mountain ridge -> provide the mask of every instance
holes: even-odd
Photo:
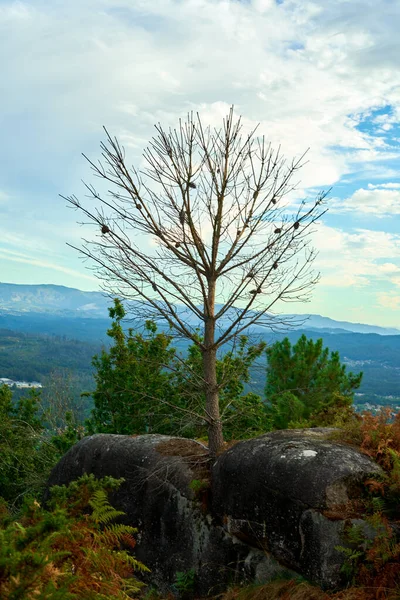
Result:
[[[82,389],[89,389],[88,374],[91,368],[90,354],[110,342],[107,333],[111,323],[107,310],[112,300],[101,292],[84,292],[75,288],[48,284],[32,285],[0,284],[0,377],[17,377],[42,381],[51,369],[71,369],[73,378],[84,382]],[[367,403],[400,405],[400,331],[393,328],[386,328],[335,320],[317,315],[297,315],[298,327],[276,332],[260,326],[252,327],[249,333],[270,344],[287,336],[293,345],[303,333],[311,339],[323,338],[323,344],[333,351],[338,351],[343,362],[352,370],[364,372],[364,378],[356,400],[361,407]],[[259,379],[258,366],[251,374],[258,392],[262,394],[263,384]],[[179,351],[184,351],[188,343],[178,339],[176,343]],[[72,367],[70,352],[78,357],[78,363]],[[128,318],[124,326],[133,326]],[[190,319],[190,326],[196,327],[196,322]],[[160,330],[164,330],[166,326],[160,325]],[[80,342],[76,346],[74,340]]]
[[[14,284],[0,282],[0,314],[17,316],[35,313],[44,315],[49,314],[62,317],[89,318],[108,318],[108,308],[112,303],[111,297],[102,292],[96,291],[83,291],[76,288],[52,284]],[[400,330],[393,327],[385,327],[360,323],[353,323],[349,321],[337,321],[331,318],[316,314],[306,314],[302,315],[284,315],[290,318],[295,318],[303,322],[292,328],[296,330],[302,329],[313,330],[328,330],[331,334],[339,330],[357,333],[376,333],[380,335],[400,335]],[[254,326],[254,331],[265,331],[266,327]]]

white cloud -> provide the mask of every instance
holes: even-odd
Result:
[[[387,309],[395,311],[400,309],[400,295],[393,292],[381,293],[377,294],[377,300],[378,306]]]
[[[12,248],[16,248],[20,250],[28,251],[32,253],[47,253],[51,252],[51,245],[44,239],[31,233],[27,235],[20,231],[9,231],[4,227],[0,227],[0,238],[2,246],[8,246],[8,251],[5,247],[1,249],[5,252],[12,251]],[[13,229],[17,230],[17,226]]]
[[[382,139],[355,130],[359,114],[367,114],[370,108],[400,101],[396,88],[400,81],[397,65],[392,65],[390,53],[382,53],[380,43],[389,41],[393,52],[399,48],[396,33],[390,37],[398,11],[394,8],[383,11],[373,2],[342,3],[286,1],[279,5],[271,1],[238,2],[223,0],[162,0],[130,2],[123,0],[117,6],[110,0],[61,3],[42,0],[32,6],[24,2],[6,4],[0,17],[1,48],[4,60],[2,108],[13,119],[27,114],[26,100],[29,96],[29,113],[37,126],[27,117],[26,154],[36,148],[39,160],[61,161],[66,151],[84,149],[93,134],[99,135],[101,123],[105,123],[116,133],[131,131],[141,141],[149,138],[152,124],[160,119],[173,124],[190,108],[201,108],[207,122],[214,114],[219,122],[226,105],[234,102],[251,123],[261,122],[261,130],[290,156],[311,146],[310,161],[303,174],[303,185],[331,185],[347,170],[359,154],[362,161],[380,159]],[[337,149],[341,146],[354,148],[354,155],[341,156]]]
[[[4,203],[10,199],[10,195],[5,192],[1,190],[0,191],[0,204],[3,203]]]
[[[6,260],[10,261],[38,267],[42,269],[48,269],[56,271],[79,278],[89,279],[93,282],[97,281],[95,277],[86,274],[64,266],[44,260],[36,259],[22,253],[12,251],[4,249],[0,249],[0,259]]]
[[[392,263],[383,263],[378,266],[378,270],[382,273],[399,273],[400,271],[400,267]]]
[[[313,238],[313,242],[319,253],[315,264],[322,274],[321,281],[321,286],[338,287],[364,287],[368,285],[378,286],[384,284],[394,284],[397,280],[396,276],[400,271],[400,234],[392,234],[382,231],[363,230],[359,229],[352,232],[346,232],[342,230],[330,227],[321,222],[316,228]]]
[[[400,289],[400,277],[392,277],[391,279],[391,283],[397,287],[399,287]]]
[[[389,182],[387,183],[373,184],[369,183],[367,187],[369,188],[367,189],[400,189],[400,183],[394,182]]]
[[[390,183],[390,187],[378,186],[373,187],[368,186],[368,189],[361,188],[355,191],[350,197],[343,200],[336,199],[332,201],[331,206],[332,212],[343,213],[350,212],[354,213],[367,214],[380,218],[390,215],[396,215],[400,214],[400,189]]]
[[[361,182],[347,200],[332,202],[334,211],[367,216],[397,215],[400,211],[399,157],[398,138],[391,137],[400,114],[400,72],[397,65],[400,52],[400,3],[381,0],[358,0],[334,2],[330,0],[287,0],[279,4],[274,0],[119,0],[38,0],[33,3],[2,0],[0,10],[0,52],[2,67],[2,90],[0,108],[3,121],[2,137],[8,141],[0,149],[2,194],[20,199],[15,204],[0,198],[2,229],[1,243],[10,251],[24,250],[27,260],[43,262],[45,252],[65,266],[71,253],[63,245],[86,232],[75,226],[76,213],[63,211],[64,201],[57,199],[57,193],[79,193],[81,176],[91,181],[90,171],[80,155],[81,150],[95,159],[100,155],[98,143],[103,136],[103,124],[125,144],[129,163],[140,164],[140,152],[154,132],[154,122],[173,127],[189,110],[200,111],[205,123],[218,126],[233,102],[247,132],[259,121],[260,131],[290,159],[310,147],[308,163],[300,173],[299,195],[309,188],[328,187],[343,179]],[[369,282],[388,282],[398,276],[400,237],[381,231],[335,229],[324,224],[315,235],[323,285],[365,288]],[[357,127],[366,120],[371,124],[361,132]],[[385,109],[385,114],[376,115],[375,109]],[[384,184],[369,183],[384,179]]]
[[[377,124],[378,126],[376,129],[377,133],[380,133],[390,131],[399,121],[399,114],[397,109],[391,114],[382,114],[378,115],[373,119],[373,123]]]
[[[4,6],[0,6],[0,22],[6,24],[9,22],[13,22],[20,20],[25,20],[29,18],[31,14],[31,9],[25,2],[16,1]]]

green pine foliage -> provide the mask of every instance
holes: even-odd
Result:
[[[7,501],[16,501],[21,496],[28,491],[35,493],[40,485],[38,474],[44,471],[48,472],[47,466],[52,467],[51,454],[43,440],[43,427],[37,415],[39,399],[38,393],[32,390],[27,397],[20,398],[17,404],[13,403],[12,391],[6,386],[1,386],[0,391],[0,495]]]
[[[52,447],[56,449],[57,460],[63,456],[71,447],[86,435],[86,431],[83,425],[79,423],[74,415],[71,411],[67,411],[64,416],[64,426],[58,428],[49,435],[49,442]]]
[[[172,337],[158,330],[155,322],[147,321],[143,333],[125,332],[122,325],[125,313],[122,303],[117,298],[109,312],[113,321],[108,333],[113,342],[112,346],[94,358],[96,389],[92,394],[95,407],[87,424],[89,432],[129,434],[158,433],[194,438],[205,438],[207,429],[204,417],[204,399],[201,349],[194,343],[189,346],[185,358],[180,357],[172,344]],[[323,347],[322,340],[314,341],[303,335],[293,347],[287,337],[266,349],[268,364],[266,374],[266,400],[248,390],[252,368],[265,350],[265,343],[251,344],[246,336],[240,336],[235,346],[217,359],[217,378],[225,440],[253,437],[270,430],[291,427],[339,424],[351,414],[354,391],[360,386],[362,374],[347,373],[346,366],[342,364],[338,353]]]
[[[204,420],[204,398],[202,374],[202,357],[200,349],[194,343],[189,346],[186,358],[179,357],[172,344],[172,337],[162,332],[158,332],[155,322],[146,321],[144,333],[134,333],[132,329],[125,332],[122,325],[125,313],[122,303],[117,298],[109,312],[113,321],[108,333],[113,343],[110,348],[94,358],[96,390],[91,394],[95,403],[91,418],[86,422],[89,433],[108,433],[129,434],[158,433],[188,437],[202,437],[206,435],[206,424]],[[245,384],[250,382],[250,368],[256,359],[260,357],[265,347],[264,343],[250,345],[246,336],[241,336],[237,346],[219,358],[217,362],[217,375],[220,388],[220,403],[224,422],[226,439],[249,437],[265,431],[267,420],[265,408],[260,396],[253,393],[244,393]]]
[[[171,337],[163,333],[159,333],[154,322],[146,321],[144,333],[134,333],[132,329],[125,333],[121,322],[126,314],[120,301],[116,299],[113,306],[109,311],[113,322],[107,333],[113,343],[109,350],[103,349],[102,354],[94,356],[93,363],[96,370],[95,376],[96,388],[92,395],[95,404],[91,417],[87,422],[89,432],[125,434],[155,433],[173,433],[169,418],[170,409],[169,404],[174,405],[177,401],[172,375],[169,366],[175,355],[175,349],[171,347]]]
[[[249,438],[264,433],[268,425],[267,416],[265,405],[259,395],[252,392],[245,392],[245,386],[250,383],[250,369],[258,358],[262,355],[265,348],[265,342],[251,345],[247,336],[240,336],[236,346],[217,358],[217,379],[219,387],[219,399],[225,440]],[[193,413],[201,414],[205,404],[202,375],[202,359],[200,347],[193,343],[188,348],[187,358],[179,363],[176,370],[176,387],[185,407],[190,409]],[[189,415],[185,415],[187,434],[193,437],[201,438],[206,437],[206,424],[202,420],[191,419]],[[191,429],[187,426],[191,423]]]
[[[328,348],[324,348],[322,338],[314,342],[303,334],[293,347],[288,338],[274,344],[266,350],[268,362],[265,393],[273,428],[281,429],[293,426],[310,426],[334,424],[338,418],[342,418],[351,410],[354,392],[361,384],[362,374],[347,373],[345,365],[340,362],[339,352],[330,352]]]

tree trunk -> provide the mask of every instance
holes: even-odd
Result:
[[[222,424],[220,419],[219,400],[216,371],[216,350],[213,348],[204,350],[203,359],[203,373],[205,385],[205,408],[207,416],[211,421],[208,425],[208,434],[209,450],[211,455],[215,456],[218,451],[222,446],[223,442]]]
[[[209,293],[208,297],[209,303],[209,311],[207,312],[205,307],[204,347],[203,354],[203,372],[205,392],[205,409],[207,417],[210,421],[208,425],[208,435],[209,449],[211,456],[215,456],[218,451],[223,445],[224,441],[223,439],[222,424],[220,419],[219,396],[216,368],[217,352],[214,345],[215,339],[215,319],[214,314],[215,292],[215,282],[209,283]]]

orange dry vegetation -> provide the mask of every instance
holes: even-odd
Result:
[[[399,596],[395,590],[370,588],[364,587],[354,587],[335,593],[329,593],[325,592],[320,588],[304,582],[291,581],[278,581],[260,586],[251,586],[240,588],[239,587],[230,589],[224,594],[218,597],[218,600],[378,600],[398,600]]]
[[[389,471],[393,465],[393,452],[397,453],[400,458],[400,413],[394,415],[392,409],[388,407],[383,409],[378,415],[374,415],[369,412],[365,412],[361,415],[354,415],[354,418],[345,425],[339,432],[335,434],[335,437],[350,444],[355,445],[363,452],[380,464],[385,471]]]

